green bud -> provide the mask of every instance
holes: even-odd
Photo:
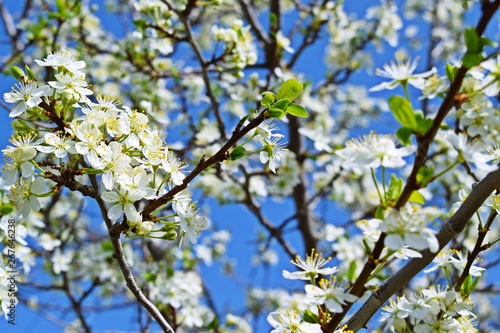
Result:
[[[167,240],[172,241],[176,240],[178,235],[176,231],[172,229],[171,229],[162,237]]]
[[[246,149],[242,146],[237,146],[230,154],[230,159],[232,160],[236,160],[241,158],[245,156],[246,154]]]
[[[154,223],[149,221],[146,221],[137,226],[136,230],[136,234],[139,236],[146,236],[151,232],[154,225]]]
[[[32,131],[31,127],[24,121],[20,119],[14,119],[11,124],[13,128],[16,132],[28,132]]]
[[[79,93],[78,93],[72,89],[67,89],[63,91],[62,95],[63,103],[66,105],[72,105],[78,102],[79,101],[81,97]]]
[[[27,64],[26,66],[25,64],[25,69],[27,73],[30,80],[35,81],[36,81],[36,77]]]
[[[19,81],[20,82],[26,82],[27,80],[27,78],[23,70],[20,68],[16,66],[12,66],[14,67],[11,67],[11,73],[15,79]]]

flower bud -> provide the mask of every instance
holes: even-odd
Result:
[[[177,232],[175,230],[171,229],[162,237],[167,240],[172,241],[176,240],[178,235],[177,236]]]
[[[30,80],[27,77],[22,69],[16,66],[12,66],[14,67],[11,67],[11,73],[15,79],[19,81],[19,82],[23,82],[25,83]]]
[[[149,221],[145,221],[147,222],[142,222],[141,224],[137,226],[137,229],[136,234],[139,236],[146,236],[151,232],[154,225],[154,223]]]

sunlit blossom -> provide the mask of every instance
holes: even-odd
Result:
[[[330,258],[326,259],[319,253],[318,253],[313,250],[310,255],[307,255],[305,260],[301,259],[298,255],[295,260],[290,262],[302,270],[301,271],[293,272],[292,273],[285,270],[284,269],[282,273],[285,278],[295,280],[293,279],[308,280],[314,279],[321,275],[330,275],[335,273],[338,271],[337,267],[322,267],[330,261]]]
[[[406,59],[402,54],[396,54],[396,63],[392,62],[388,65],[384,65],[382,70],[377,69],[376,74],[386,78],[391,79],[391,81],[382,83],[371,88],[370,91],[379,91],[385,89],[391,90],[395,88],[399,85],[405,87],[409,84],[419,89],[423,87],[426,80],[424,79],[437,72],[435,68],[419,74],[413,74],[413,73],[417,67],[417,62],[415,58],[413,61]]]
[[[49,95],[51,90],[48,86],[38,87],[36,82],[29,82],[27,83],[19,83],[15,85],[12,89],[12,91],[3,95],[4,99],[7,103],[17,103],[14,109],[9,113],[9,117],[13,118],[17,117],[25,112],[28,108],[32,108],[38,105],[42,102],[42,97]]]
[[[278,312],[273,312],[268,315],[267,318],[268,323],[274,328],[270,333],[289,333],[293,332],[310,333],[318,333],[322,332],[321,328],[319,324],[313,324],[302,321],[302,316],[297,312],[288,310],[284,313]]]

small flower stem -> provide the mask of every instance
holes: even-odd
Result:
[[[459,164],[459,162],[458,160],[444,170],[439,173],[433,177],[432,176],[431,182],[435,180],[445,174],[451,170],[455,168],[455,166]]]
[[[373,181],[375,186],[382,205],[385,206],[385,201],[380,191],[376,177],[375,172],[373,168],[371,168],[371,173]]]
[[[382,183],[384,198],[385,198],[387,193],[386,188],[386,174],[385,170],[386,171],[384,166],[382,166]]]
[[[402,83],[402,85],[405,95],[406,99],[410,102],[411,105],[411,102],[408,89],[407,83]]]

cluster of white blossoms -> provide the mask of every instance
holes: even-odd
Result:
[[[387,135],[380,135],[372,132],[368,135],[364,136],[362,140],[354,139],[347,142],[346,148],[340,149],[335,152],[344,162],[343,166],[357,173],[363,173],[370,169],[374,169],[379,167],[394,168],[402,168],[406,163],[403,157],[410,155],[414,152],[415,148],[397,147],[395,139]]]
[[[445,269],[445,270],[449,267],[454,267],[460,273],[465,269],[468,263],[468,257],[462,253],[456,250],[450,249],[452,250],[444,250],[440,252],[433,260],[434,266],[429,268],[424,271],[425,274],[441,269]],[[480,277],[485,270],[486,269],[478,266],[477,265],[480,261],[476,258],[470,265],[468,272],[470,276],[475,277]]]
[[[473,303],[469,298],[463,296],[458,292],[451,290],[442,289],[438,287],[431,287],[420,292],[398,297],[397,302],[391,299],[389,305],[383,307],[381,322],[385,322],[387,329],[393,332],[407,332],[409,331],[418,333],[437,332],[457,333],[462,332],[477,332],[474,321],[475,317],[472,311]]]
[[[298,279],[310,282],[305,287],[305,295],[302,300],[308,308],[309,313],[316,313],[319,306],[325,306],[330,313],[339,313],[343,311],[343,307],[347,302],[352,303],[359,298],[345,291],[345,288],[338,284],[334,275],[338,271],[337,267],[324,267],[330,260],[330,258],[326,259],[319,253],[313,249],[310,256],[308,254],[305,260],[298,257],[291,263],[302,270],[295,272],[289,272],[284,269],[282,273],[284,278],[294,280]],[[275,328],[272,332],[287,332],[297,330],[304,332],[322,332],[318,320],[317,323],[304,322],[301,314],[295,310],[280,311],[270,313],[266,320]],[[319,278],[321,276],[329,276],[329,279]]]
[[[206,306],[200,303],[203,292],[202,282],[200,277],[196,272],[176,270],[171,276],[167,276],[164,272],[155,273],[154,283],[151,284],[150,295],[152,301],[158,304],[169,305],[178,311],[177,314],[181,319],[182,325],[190,329],[205,327],[213,320],[214,316],[213,312],[209,310]]]
[[[154,217],[154,221],[145,220],[137,207],[141,200],[156,200],[175,186],[183,185],[187,167],[166,144],[160,131],[152,127],[149,116],[125,105],[121,107],[112,97],[98,95],[95,103],[88,98],[91,93],[83,71],[86,65],[73,50],[61,50],[51,54],[44,61],[36,60],[39,65],[53,68],[56,80],[44,85],[38,83],[30,71],[30,77],[23,76],[24,82],[18,83],[11,92],[4,94],[5,101],[17,104],[9,116],[33,119],[41,119],[57,124],[51,130],[38,133],[30,128],[22,127],[23,132],[13,135],[12,145],[3,150],[6,160],[2,176],[7,185],[11,185],[9,197],[21,216],[27,217],[32,209],[38,211],[41,206],[39,198],[51,195],[63,185],[75,190],[91,186],[92,176],[100,179],[103,191],[99,196],[108,205],[107,216],[112,222],[125,218],[131,232],[137,235],[173,240],[176,236],[175,228],[180,228],[181,234],[195,244],[199,233],[209,225],[207,219],[199,215],[197,208],[185,192],[177,193],[170,202],[174,215]],[[281,142],[283,135],[276,133],[277,127],[269,120],[261,124],[241,146],[242,153],[233,159],[239,159],[247,154],[243,146],[256,136],[262,148],[249,154],[260,153],[260,161],[276,172],[276,164],[285,158],[286,153],[285,144]],[[239,40],[244,29],[235,22],[234,27],[235,38]],[[78,116],[76,110],[82,110]]]
[[[433,252],[437,252],[439,248],[439,243],[435,235],[435,231],[427,226],[432,221],[432,217],[427,213],[425,209],[415,204],[407,204],[402,209],[398,210],[390,208],[385,211],[383,220],[377,219],[365,220],[358,222],[358,226],[363,232],[366,238],[371,241],[376,241],[382,231],[387,235],[384,240],[384,244],[389,250],[397,251],[407,246],[413,249],[418,250],[428,249]],[[418,252],[413,255],[421,257]]]
[[[15,134],[11,141],[13,145],[3,150],[6,160],[3,175],[7,185],[13,185],[8,196],[25,219],[33,208],[37,212],[40,208],[39,197],[52,193],[53,181],[58,179],[61,173],[78,168],[78,172],[73,173],[84,186],[91,182],[85,175],[99,175],[103,189],[102,200],[109,204],[107,217],[113,221],[119,220],[124,214],[131,229],[140,237],[160,232],[156,237],[166,237],[166,229],[153,230],[154,222],[143,220],[136,207],[137,202],[144,199],[154,199],[164,194],[166,189],[183,183],[186,167],[167,146],[158,130],[153,130],[148,126],[149,116],[125,106],[121,108],[113,98],[98,95],[96,104],[86,97],[91,94],[82,71],[85,65],[72,50],[62,50],[48,56],[44,61],[36,61],[40,65],[54,68],[56,81],[51,81],[47,86],[40,86],[34,81],[18,84],[14,90],[4,95],[5,101],[17,103],[11,115],[29,117],[42,113],[51,121],[57,123],[58,127],[39,135],[33,131],[22,134]],[[188,195],[176,195],[172,209],[176,212],[174,220],[166,223],[174,223],[194,243],[199,232],[207,227],[207,220],[198,215]],[[39,153],[54,155],[58,159],[50,158],[43,160]],[[80,117],[72,115],[74,108],[80,108],[82,113]],[[39,107],[44,102],[50,111]]]
[[[243,26],[243,22],[240,20],[235,20],[229,28],[223,28],[216,26],[212,26],[212,33],[217,41],[221,41],[225,43],[223,54],[221,56],[224,60],[224,66],[219,68],[222,70],[232,69],[236,70],[236,76],[243,77],[244,75],[241,70],[248,66],[256,63],[257,59],[257,48],[253,42],[253,38],[250,32],[250,26]]]

